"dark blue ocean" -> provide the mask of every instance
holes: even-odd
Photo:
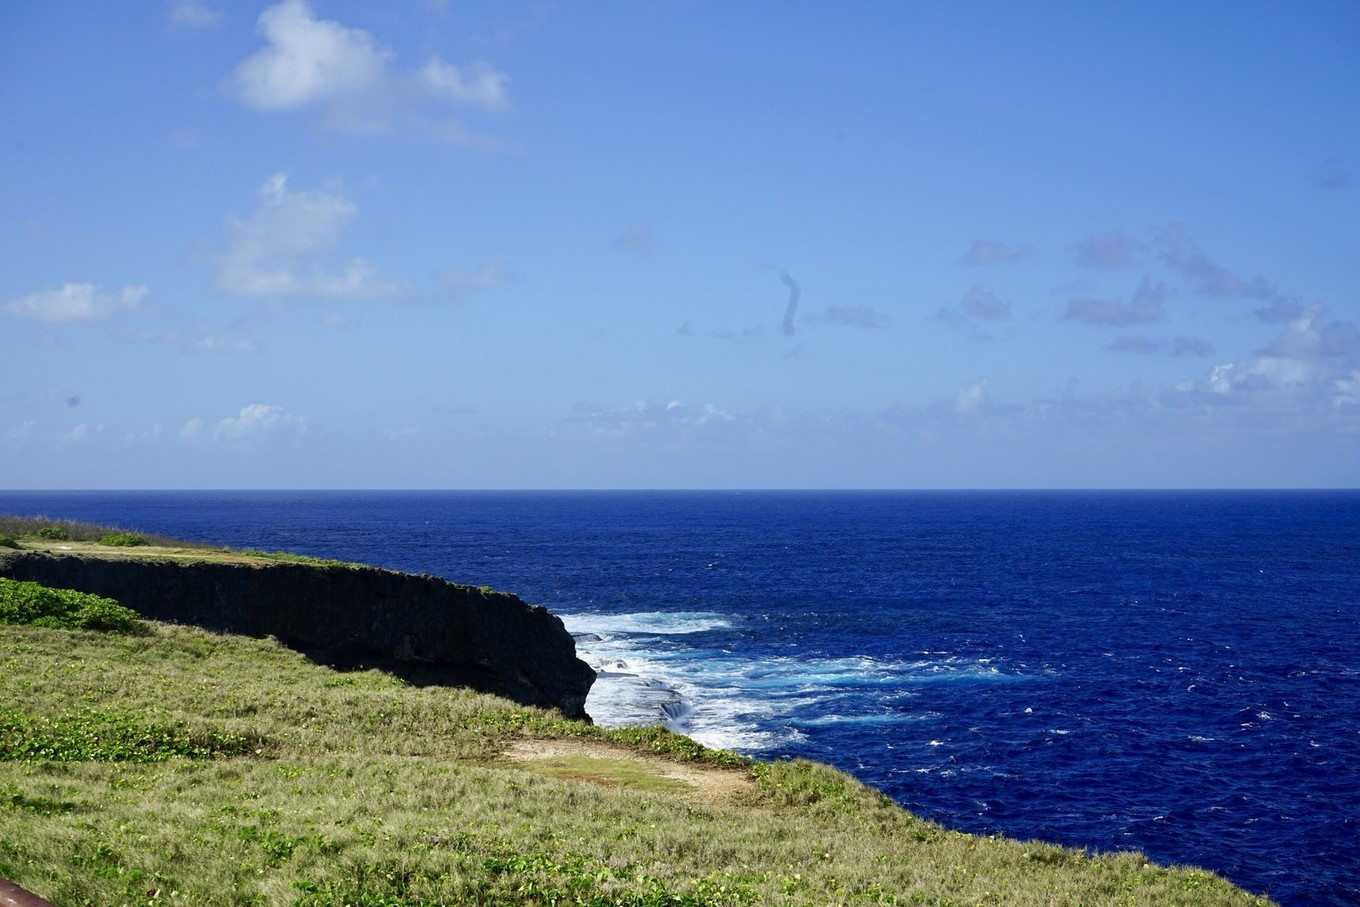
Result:
[[[1140,849],[1158,862],[1201,865],[1289,906],[1360,903],[1360,492],[522,492],[292,492],[0,493],[0,511],[91,521],[184,538],[359,561],[512,591],[561,615],[601,675],[587,707],[598,722],[664,721],[704,742],[767,758],[803,756],[840,766],[917,813],[961,830],[1040,839],[1093,850]]]

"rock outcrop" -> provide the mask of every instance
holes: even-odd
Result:
[[[109,597],[151,619],[249,635],[274,637],[318,661],[342,667],[368,665],[384,667],[414,682],[465,686],[508,697],[522,704],[556,708],[568,717],[589,720],[583,704],[596,674],[576,657],[574,641],[558,617],[515,596],[452,583],[438,577],[408,574],[368,567],[277,562],[224,562],[132,557],[77,555],[24,550],[0,553],[0,576]]]

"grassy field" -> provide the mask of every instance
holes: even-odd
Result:
[[[603,905],[914,904],[951,905],[1241,905],[1265,903],[1200,870],[1151,866],[1137,853],[1091,855],[1044,844],[964,835],[918,819],[842,773],[810,762],[751,762],[657,728],[605,730],[489,696],[452,688],[415,688],[379,671],[337,673],[273,642],[146,622],[127,634],[0,623],[0,874],[60,905],[173,903],[395,907],[443,904]]]

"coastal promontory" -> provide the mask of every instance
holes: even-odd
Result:
[[[318,662],[341,668],[378,666],[417,684],[450,684],[505,696],[521,704],[559,709],[568,718],[586,719],[585,700],[595,676],[592,669],[576,657],[574,641],[558,617],[513,595],[442,579],[332,561],[194,549],[170,551],[153,548],[117,549],[67,542],[40,550],[0,550],[0,577],[109,597],[151,619],[252,636],[272,636]]]

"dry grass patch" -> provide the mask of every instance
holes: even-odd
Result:
[[[520,740],[504,752],[504,758],[533,772],[564,780],[583,781],[610,787],[675,794],[697,802],[724,804],[750,801],[755,797],[756,783],[750,773],[742,769],[726,769],[700,764],[682,764],[649,756],[625,749],[577,739]]]

